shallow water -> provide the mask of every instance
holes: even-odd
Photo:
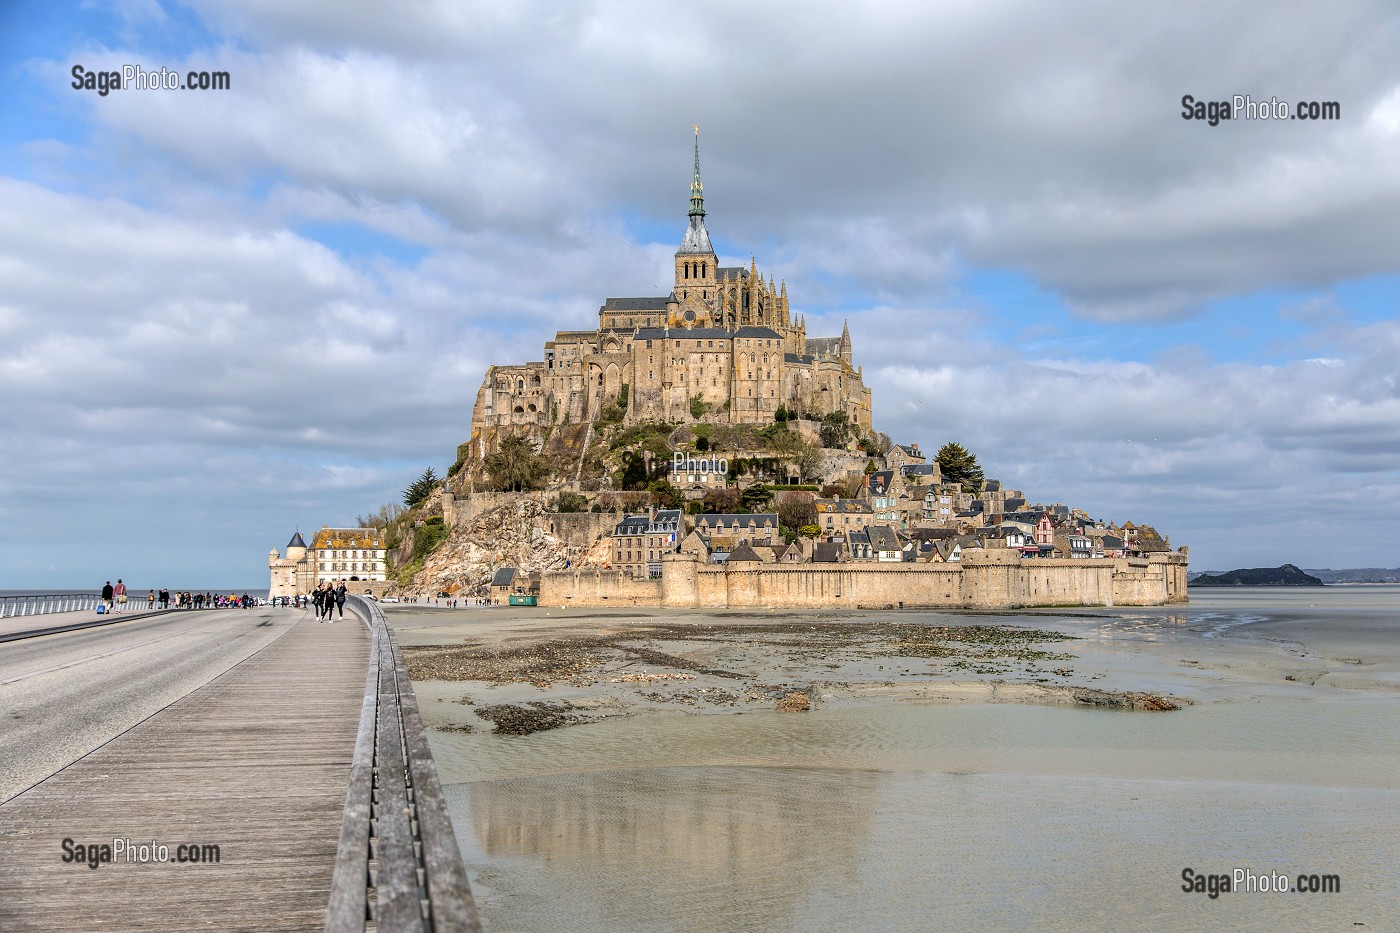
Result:
[[[1206,703],[1168,714],[1023,705],[938,706],[907,703],[785,714],[636,717],[514,738],[434,733],[433,748],[484,918],[490,930],[634,931],[1028,929],[1400,929],[1400,704],[1393,695],[1338,691],[1336,701]],[[1249,624],[1230,624],[1232,615],[1284,621],[1317,609],[1286,594],[1252,605],[1232,593],[1181,610],[1111,614],[1097,625],[1124,637],[1197,645],[1205,635],[1246,642]],[[1180,890],[1187,865],[1201,872],[1336,873],[1340,894],[1227,894],[1215,900]],[[1366,630],[1386,624],[1385,594],[1353,597],[1350,589],[1324,614]]]

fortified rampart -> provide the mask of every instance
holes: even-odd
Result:
[[[545,573],[541,581],[540,605],[563,607],[637,606],[718,609],[759,608],[857,609],[868,608],[962,608],[991,609],[1048,606],[1146,606],[1185,602],[1187,557],[1183,553],[1157,554],[1141,559],[1023,559],[1016,551],[969,549],[960,562],[940,564],[880,563],[848,563],[831,565],[743,563],[730,565],[701,564],[689,555],[673,555],[663,563],[661,578],[641,579],[619,571],[582,570]]]

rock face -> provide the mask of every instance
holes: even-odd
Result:
[[[453,529],[447,540],[428,556],[409,590],[414,593],[430,595],[445,591],[455,596],[476,597],[488,595],[492,576],[500,567],[513,567],[524,573],[563,569],[570,560],[575,567],[601,566],[609,560],[609,539],[604,539],[593,547],[571,555],[571,548],[545,530],[549,526],[546,509],[539,502],[523,498],[485,511],[471,521]]]
[[[1286,564],[1276,568],[1239,569],[1216,575],[1204,574],[1188,582],[1190,587],[1221,586],[1276,586],[1280,585],[1297,586],[1324,586],[1323,581],[1307,574],[1292,564]]]

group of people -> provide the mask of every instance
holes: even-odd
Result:
[[[106,612],[115,612],[125,609],[128,601],[127,588],[120,577],[115,586],[108,579],[101,590],[101,599]]]
[[[344,580],[333,586],[328,582],[322,581],[311,595],[318,619],[322,621],[330,620],[334,609],[339,611],[339,618],[344,618],[344,608],[347,597],[347,590]]]
[[[210,592],[201,593],[186,591],[172,592],[166,588],[159,591],[149,590],[146,598],[148,610],[173,608],[182,609],[230,608],[247,608],[257,604],[257,600],[246,593],[240,595],[231,592],[227,596]],[[115,585],[107,581],[101,591],[101,600],[106,612],[118,612],[128,608],[129,594],[123,580],[119,578]]]

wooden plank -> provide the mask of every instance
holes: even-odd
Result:
[[[188,930],[192,929],[303,930],[324,927],[365,696],[370,637],[362,625],[320,626],[308,620],[227,672],[0,808],[0,930]],[[64,837],[86,844],[129,838],[135,844],[154,840],[169,847],[171,862],[101,864],[97,869],[61,861]],[[175,846],[182,842],[218,844],[220,861],[210,864],[175,864]]]
[[[359,728],[343,814],[341,834],[337,850],[326,928],[331,933],[362,933],[368,918],[367,899],[369,880],[369,854],[378,696],[379,654],[382,636],[375,631],[372,642]]]
[[[398,696],[392,653],[381,646],[379,662],[378,723],[376,733],[376,830],[374,855],[377,866],[375,889],[376,910],[375,917],[379,929],[397,931],[423,929],[416,856],[410,814]]]
[[[470,890],[470,886],[422,723],[420,712],[400,647],[390,632],[389,638],[399,690],[399,698],[407,753],[413,786],[430,907],[431,929],[444,932],[480,933],[481,926]]]

